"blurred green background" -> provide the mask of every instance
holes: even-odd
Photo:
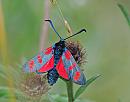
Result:
[[[84,67],[86,75],[89,79],[92,75],[101,74],[102,76],[91,85],[87,89],[81,98],[95,102],[130,102],[130,59],[130,29],[125,18],[123,14],[117,5],[117,3],[121,3],[128,10],[130,15],[130,0],[58,0],[63,13],[65,17],[71,26],[71,27],[75,33],[82,28],[87,28],[88,32],[73,38],[73,40],[78,40],[87,50],[87,56],[88,62]],[[15,66],[16,63],[21,63],[23,57],[29,58],[35,55],[39,51],[39,47],[40,37],[42,25],[44,21],[43,17],[44,15],[44,0],[2,0],[3,12],[4,14],[5,28],[7,35],[7,41],[9,56],[10,57],[12,66]],[[50,17],[53,21],[58,32],[64,37],[66,37],[66,31],[64,26],[61,22],[61,17],[58,10],[56,6],[51,6],[51,10]],[[51,93],[66,94],[66,88],[64,84],[60,79],[51,89]],[[49,30],[48,41],[46,47],[50,46],[53,42],[54,43],[58,41],[57,37],[50,28]],[[0,84],[3,85],[4,81],[3,82],[2,78]]]

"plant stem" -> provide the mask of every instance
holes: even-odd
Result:
[[[68,98],[68,102],[74,102],[73,97],[73,83],[70,81],[66,81],[67,89]]]
[[[49,0],[44,0],[44,14],[43,21],[42,29],[40,37],[40,45],[39,43],[40,50],[44,49],[45,47],[45,46],[47,39],[48,33],[48,29],[49,25],[47,21],[46,23],[44,20],[47,19],[49,19],[50,13],[50,4]]]

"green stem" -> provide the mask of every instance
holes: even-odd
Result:
[[[70,81],[66,81],[67,89],[68,98],[68,102],[74,102],[73,95],[73,83]]]

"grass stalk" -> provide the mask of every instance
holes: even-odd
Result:
[[[2,64],[5,66],[4,69],[4,70],[7,74],[8,80],[6,80],[7,82],[7,84],[9,88],[9,95],[13,98],[10,98],[10,102],[16,102],[14,94],[13,85],[13,81],[12,77],[9,73],[9,70],[12,70],[7,68],[10,68],[8,66],[9,62],[9,58],[8,54],[7,50],[8,52],[7,47],[7,43],[6,34],[4,26],[4,19],[2,7],[2,1],[0,0],[0,52],[2,60]]]

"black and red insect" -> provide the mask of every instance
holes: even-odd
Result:
[[[75,34],[64,39],[61,37],[54,27],[54,26],[51,20],[46,20],[44,21],[48,21],[56,34],[59,36],[60,39],[61,40],[50,47],[43,51],[42,51],[39,53],[34,57],[24,64],[23,69],[26,72],[36,72],[38,74],[43,74],[41,73],[47,72],[48,83],[51,85],[52,85],[56,82],[59,77],[61,77],[67,80],[71,80],[75,83],[79,84],[80,85],[85,85],[86,81],[86,79],[83,73],[80,69],[75,60],[70,52],[66,47],[65,44],[65,40],[74,36],[84,31],[86,32],[86,30],[85,29],[81,29],[80,31]]]

